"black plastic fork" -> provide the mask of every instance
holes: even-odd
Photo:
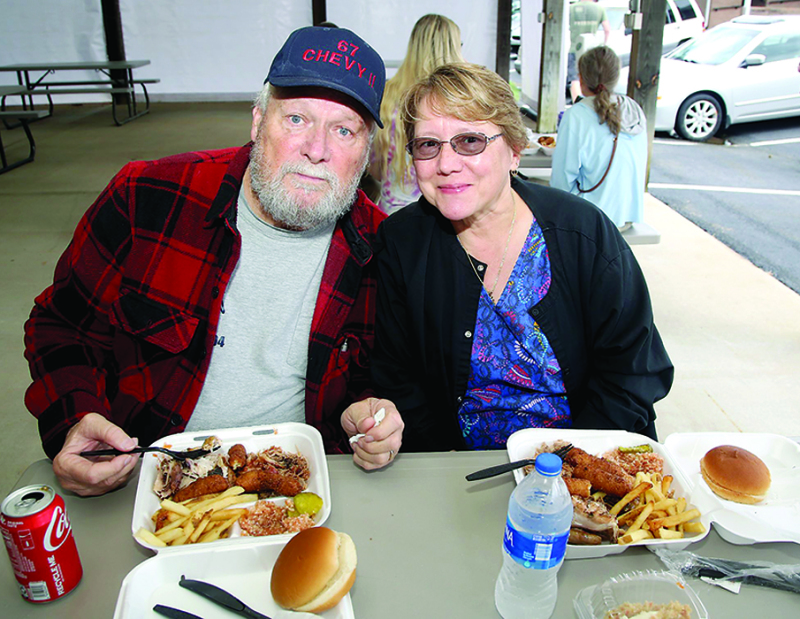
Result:
[[[81,452],[80,456],[114,456],[132,454],[142,454],[150,452],[159,452],[170,456],[179,461],[201,457],[217,449],[217,447],[210,451],[201,447],[184,451],[178,451],[156,446],[149,447],[137,447],[128,451],[124,451],[113,448],[104,449]]]
[[[490,478],[508,472],[515,470],[522,467],[535,464],[535,459],[529,458],[490,467],[477,471],[466,476],[466,481],[475,481]],[[573,444],[568,444],[552,452],[562,459],[573,449]]]

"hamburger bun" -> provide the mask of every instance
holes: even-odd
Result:
[[[314,527],[300,532],[290,539],[277,558],[271,577],[271,593],[276,603],[286,609],[303,612],[318,613],[334,607],[348,592],[355,581],[357,557],[354,543],[348,535],[336,532],[326,527]]]
[[[771,476],[768,468],[762,460],[747,450],[738,447],[727,445],[722,445],[709,450],[701,460],[701,474],[712,491],[721,497],[738,503],[753,504],[760,502],[764,499],[771,483]]]

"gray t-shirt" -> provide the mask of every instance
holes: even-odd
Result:
[[[242,241],[240,257],[226,290],[216,338],[207,375],[200,397],[186,429],[193,431],[294,421],[304,422],[304,392],[310,327],[334,225],[307,231],[289,231],[273,227],[254,215],[240,191],[238,202],[238,226]]]

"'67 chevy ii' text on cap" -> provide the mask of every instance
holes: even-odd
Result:
[[[274,58],[266,81],[277,87],[317,86],[331,89],[344,93],[363,105],[381,129],[380,108],[385,82],[385,68],[383,60],[373,48],[356,34],[343,28],[304,27],[293,32]]]

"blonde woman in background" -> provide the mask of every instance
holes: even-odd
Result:
[[[460,29],[452,20],[441,15],[429,14],[422,17],[416,22],[410,37],[406,56],[394,77],[387,81],[380,113],[386,125],[376,135],[373,146],[370,174],[380,185],[379,205],[388,215],[418,199],[420,194],[413,167],[403,147],[406,141],[405,130],[398,112],[403,95],[416,83],[441,65],[456,62],[462,62]]]

